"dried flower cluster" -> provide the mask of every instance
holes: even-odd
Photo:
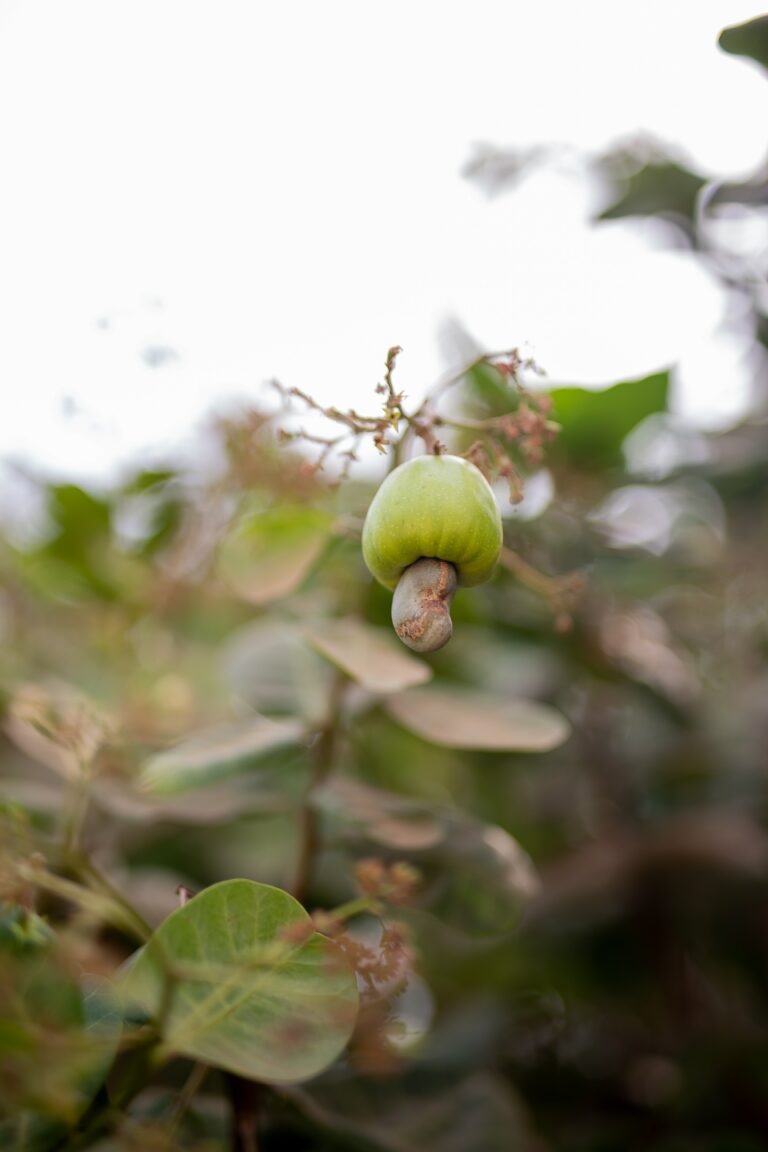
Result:
[[[522,497],[522,481],[516,460],[528,467],[540,465],[546,444],[554,438],[558,427],[551,419],[551,402],[547,396],[531,393],[520,381],[521,372],[539,372],[534,362],[521,356],[517,349],[483,355],[430,390],[421,405],[409,412],[404,406],[405,394],[394,387],[393,375],[401,348],[393,345],[386,355],[384,379],[374,389],[384,400],[382,413],[368,416],[351,409],[343,411],[333,406],[324,406],[299,387],[286,388],[277,381],[271,382],[282,399],[282,415],[295,415],[295,402],[300,401],[305,410],[319,415],[343,429],[336,434],[322,435],[299,428],[294,431],[280,430],[279,439],[285,443],[302,441],[322,448],[310,467],[316,472],[321,471],[333,454],[344,460],[339,480],[346,477],[364,439],[370,436],[375,447],[382,453],[393,447],[400,454],[408,439],[421,438],[428,452],[440,455],[448,449],[438,436],[438,430],[448,429],[460,434],[470,432],[477,437],[465,454],[490,480],[501,476],[509,479],[511,498],[516,501]],[[509,387],[510,410],[500,415],[478,420],[440,412],[438,402],[445,392],[482,365],[493,368]]]

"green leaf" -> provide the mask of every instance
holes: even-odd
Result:
[[[468,397],[481,403],[483,411],[498,413],[506,412],[515,407],[518,401],[518,397],[507,379],[491,364],[481,363],[474,366],[467,374],[466,381]]]
[[[83,990],[54,931],[38,916],[26,908],[6,904],[0,905],[0,1068],[0,1114],[9,1118],[0,1124],[0,1147],[27,1152],[43,1152],[60,1144],[68,1129],[83,1113],[105,1078],[117,1051],[122,1023],[108,983],[101,981]]]
[[[246,516],[223,544],[220,559],[221,572],[237,594],[248,603],[259,606],[284,597],[296,590],[303,582],[325,546],[332,529],[333,519],[322,511],[302,506],[283,506]]]
[[[387,699],[385,706],[390,715],[407,729],[428,742],[441,746],[460,749],[500,751],[546,752],[562,744],[569,736],[570,728],[566,718],[549,706],[524,700],[514,700],[469,690],[452,688],[429,688],[405,692]]]
[[[138,473],[127,481],[121,489],[121,494],[130,495],[144,492],[173,480],[176,479],[176,473],[169,469],[149,469]]]
[[[554,418],[562,426],[551,455],[565,457],[570,465],[596,470],[622,465],[621,445],[629,432],[650,415],[667,409],[670,376],[668,370],[645,377],[618,383],[605,390],[595,391],[577,387],[557,388],[551,392],[554,408]]]
[[[180,481],[171,473],[149,472],[142,474],[131,484],[124,489],[115,505],[114,516],[117,532],[123,547],[145,555],[151,555],[170,541],[181,525],[184,513],[184,494]]]
[[[721,32],[718,42],[720,47],[726,52],[736,55],[743,56],[753,59],[768,70],[768,15],[761,15],[742,24],[728,27]]]
[[[0,909],[0,950],[18,957],[31,954],[41,949],[45,949],[55,941],[55,934],[46,921],[29,909],[16,905],[3,905]]]
[[[112,509],[110,504],[75,485],[66,484],[51,487],[48,491],[48,511],[56,530],[55,535],[32,554],[46,563],[59,566],[65,589],[67,584],[82,585],[84,590],[108,600],[114,598],[115,590],[110,573],[110,551],[112,544]]]
[[[141,787],[156,794],[168,794],[202,786],[242,773],[265,768],[270,756],[288,748],[296,748],[301,745],[304,733],[304,726],[297,720],[273,721],[261,716],[237,723],[221,726],[202,732],[150,758],[143,766],[139,781]]]
[[[108,503],[96,497],[91,493],[73,484],[65,484],[50,487],[49,492],[49,512],[60,530],[61,537],[66,539],[69,547],[84,548],[96,539],[109,536],[111,528],[111,510]]]
[[[16,1152],[52,1152],[61,1147],[72,1125],[86,1110],[106,1078],[118,1049],[122,1027],[122,1021],[115,998],[106,982],[96,982],[85,992],[83,998],[84,1027],[81,1038],[87,1055],[69,1068],[70,1078],[67,1122],[38,1111],[25,1110],[0,1125],[0,1140],[3,1148],[9,1148]],[[73,1053],[61,1052],[61,1057],[66,1067],[67,1058],[72,1059]]]
[[[175,911],[154,934],[124,978],[124,995],[129,1005],[137,1005],[152,1017],[160,1030],[165,1054],[178,1053],[248,1078],[269,1082],[292,1082],[315,1076],[336,1059],[347,1043],[355,1023],[358,1000],[356,977],[345,957],[331,941],[314,931],[308,914],[293,897],[276,888],[246,880],[230,880],[212,886]]]
[[[706,183],[705,179],[671,160],[645,164],[625,179],[623,192],[615,202],[597,216],[598,220],[612,220],[635,216],[667,216],[689,227],[695,218],[697,197]],[[610,159],[605,165],[610,177],[612,165]]]
[[[389,693],[424,683],[432,678],[432,670],[425,662],[407,654],[387,631],[371,627],[360,620],[348,618],[324,622],[304,630],[304,638],[307,644],[369,691],[377,693]]]

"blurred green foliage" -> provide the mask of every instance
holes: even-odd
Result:
[[[101,494],[39,480],[45,514],[36,535],[0,539],[0,695],[4,704],[0,754],[0,1139],[10,1151],[248,1148],[242,1135],[231,1137],[228,1100],[242,1090],[224,1072],[245,1072],[263,1081],[249,1107],[261,1148],[411,1152],[540,1152],[750,1152],[768,1141],[768,483],[765,381],[752,416],[728,432],[694,436],[669,414],[669,371],[595,392],[564,386],[551,394],[560,433],[541,464],[553,481],[549,502],[505,509],[507,560],[491,583],[457,596],[455,639],[426,662],[398,647],[389,630],[389,598],[362,566],[358,536],[373,487],[354,478],[336,488],[257,411],[218,428],[225,465],[213,480],[153,469]],[[739,186],[709,181],[677,164],[620,156],[600,165],[618,199],[602,216],[671,214],[729,289],[749,300],[757,343],[766,341],[765,301],[750,278],[704,241],[708,214],[727,202],[760,205],[760,177]],[[453,407],[476,421],[496,419],[511,396],[505,374],[485,363],[466,373]],[[765,19],[722,33],[722,47],[763,61]],[[333,1008],[355,999],[349,966],[356,968],[362,999],[356,1026]],[[311,924],[287,891],[330,918]],[[564,577],[576,570],[585,580],[581,597]],[[129,1010],[118,993],[134,986]]]

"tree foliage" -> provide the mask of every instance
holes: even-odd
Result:
[[[218,424],[222,466],[213,478],[153,468],[104,493],[38,481],[46,517],[37,534],[0,540],[2,743],[0,747],[0,1143],[19,1152],[285,1148],[425,1151],[762,1149],[767,1127],[763,1068],[768,1050],[766,785],[768,613],[768,478],[764,408],[727,433],[693,435],[669,414],[669,372],[594,392],[566,386],[550,391],[515,351],[480,355],[414,406],[396,388],[396,347],[388,353],[373,415],[320,406],[307,391],[278,389],[278,404]],[[359,531],[375,486],[360,478],[355,457],[368,437],[392,466],[417,451],[463,453],[489,475],[504,510],[505,546],[495,579],[456,596],[452,643],[427,660],[400,648],[389,626],[389,597],[362,565]],[[733,186],[655,160],[629,174],[613,162],[617,202],[603,215],[668,213],[728,287],[751,303],[757,344],[768,327],[753,273],[711,246],[706,216],[724,202],[759,204],[760,178]],[[722,33],[725,49],[761,58],[745,27]],[[542,507],[529,494],[546,476],[554,493]]]

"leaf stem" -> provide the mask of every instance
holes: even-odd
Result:
[[[328,914],[333,920],[344,921],[351,919],[359,915],[366,914],[376,915],[380,910],[380,904],[369,895],[362,895],[332,909]]]

